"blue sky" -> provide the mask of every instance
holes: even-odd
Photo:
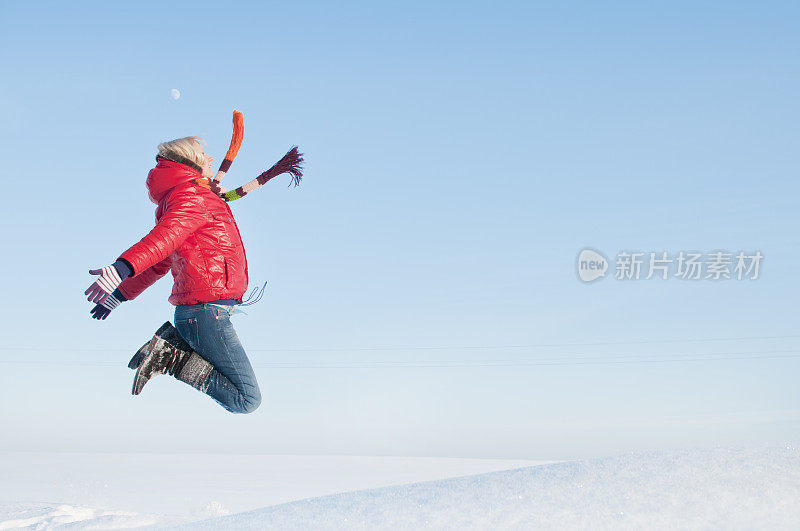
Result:
[[[0,448],[135,451],[191,450],[220,452],[564,458],[655,447],[752,443],[777,444],[800,436],[796,269],[800,259],[797,234],[798,8],[793,3],[526,3],[241,3],[142,3],[122,7],[80,2],[1,5],[0,65],[6,74],[0,86],[0,143],[9,187],[2,272],[8,280],[0,366]],[[108,264],[151,229],[154,209],[143,186],[159,142],[187,135],[204,136],[207,151],[220,160],[229,144],[231,110],[245,112],[245,142],[225,182],[230,187],[250,181],[296,143],[307,156],[303,185],[289,190],[285,176],[232,205],[248,254],[251,287],[269,281],[265,298],[233,321],[259,376],[264,402],[253,416],[232,417],[207,398],[166,378],[155,380],[141,397],[130,397],[127,359],[172,313],[169,276],[102,322],[92,321],[83,292],[92,280],[87,270]],[[587,246],[613,257],[618,251],[760,251],[765,257],[758,281],[600,281],[586,286],[576,276],[575,257]]]

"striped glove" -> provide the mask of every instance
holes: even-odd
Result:
[[[93,319],[103,320],[107,318],[111,311],[118,306],[122,302],[127,300],[120,292],[117,288],[100,304],[96,304],[94,308],[90,311]]]
[[[103,303],[132,271],[124,262],[118,260],[114,264],[99,269],[89,270],[89,274],[100,275],[100,278],[91,285],[83,294],[88,295],[87,301],[98,303],[102,305]]]

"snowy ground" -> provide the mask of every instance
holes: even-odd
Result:
[[[1,484],[0,529],[26,527],[43,529],[52,526],[99,528],[148,526],[208,529],[417,529],[421,528],[452,529],[798,529],[800,525],[800,452],[792,446],[763,449],[722,448],[642,453],[598,459],[542,464],[489,460],[281,456],[264,457],[84,455],[66,462],[64,455],[3,454]]]
[[[0,453],[0,530],[19,528],[45,529],[62,526],[82,528],[128,528],[151,525],[161,527],[246,511],[303,499],[351,491],[446,478],[527,466],[546,461],[391,457],[206,455]]]

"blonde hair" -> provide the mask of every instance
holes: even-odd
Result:
[[[195,136],[189,136],[158,144],[158,155],[168,159],[172,158],[176,155],[185,158],[201,167],[203,166],[205,161],[201,151],[196,148],[201,144],[206,144],[202,138]]]

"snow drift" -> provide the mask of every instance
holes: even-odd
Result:
[[[353,492],[298,501],[192,524],[186,529],[417,529],[422,528],[465,529],[797,529],[800,522],[800,454],[795,447],[760,449],[730,448],[641,453],[592,460],[557,463],[445,480]]]
[[[800,452],[793,445],[776,448],[734,448],[696,449],[628,454],[608,458],[541,464],[529,461],[507,462],[426,458],[307,456],[147,456],[149,467],[139,466],[140,455],[94,454],[74,455],[67,464],[64,455],[10,455],[0,462],[0,529],[82,529],[143,528],[222,529],[760,529],[798,529],[800,520]]]

